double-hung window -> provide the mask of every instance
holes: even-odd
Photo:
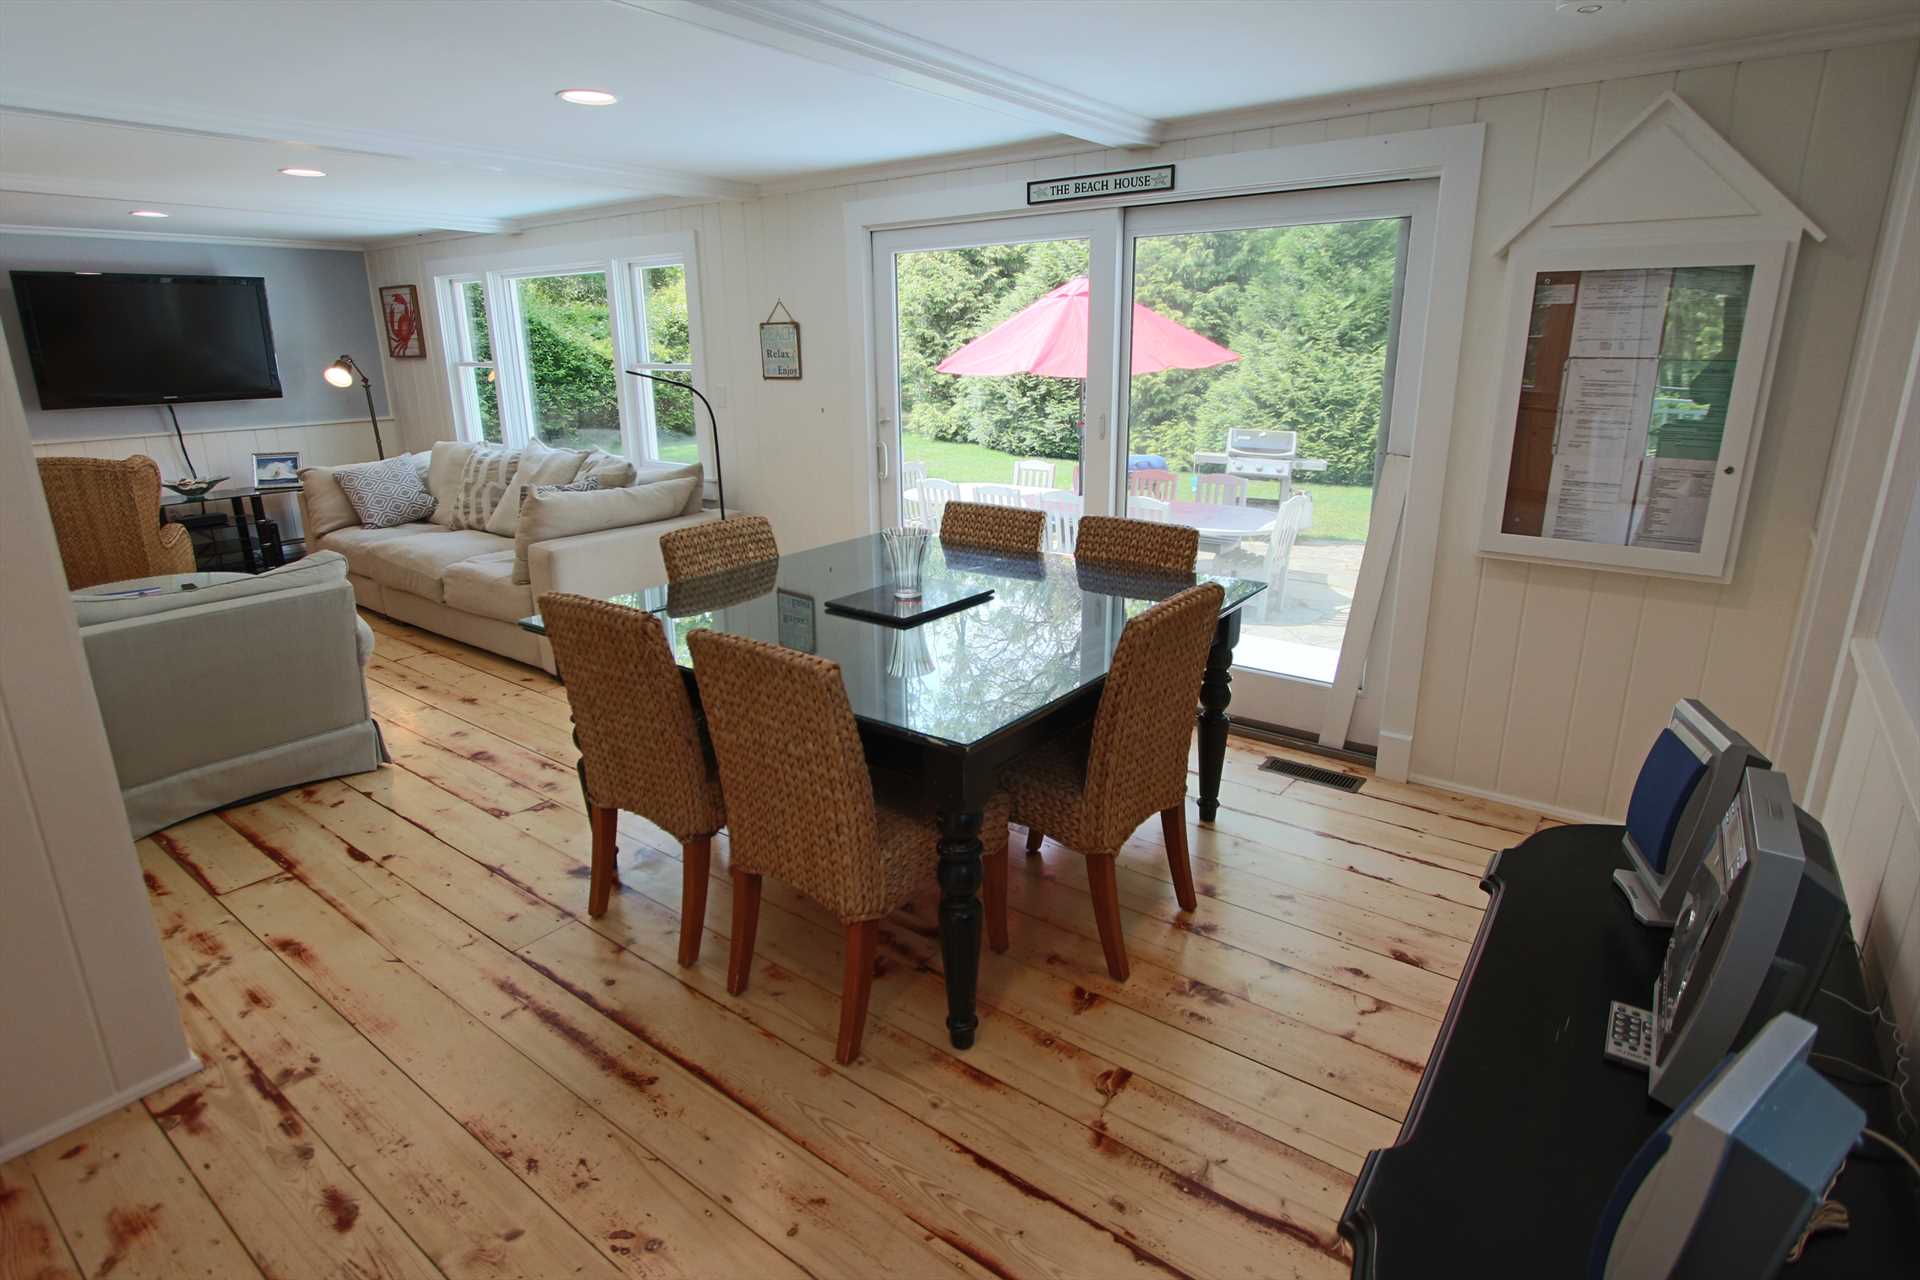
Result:
[[[435,281],[456,433],[463,439],[521,445],[533,439],[559,448],[596,448],[636,459],[703,462],[712,471],[710,434],[702,428],[692,393],[628,374],[629,369],[696,386],[700,383],[696,273],[691,236],[662,236],[633,242],[431,263]]]

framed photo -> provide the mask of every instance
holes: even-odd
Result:
[[[800,326],[798,322],[790,320],[776,322],[771,320],[760,324],[760,343],[763,379],[798,380],[802,377]]]
[[[379,293],[389,357],[397,359],[425,358],[424,335],[417,289],[414,285],[380,286]]]
[[[253,483],[257,488],[290,487],[299,486],[299,455],[297,451],[257,452],[253,454]]]

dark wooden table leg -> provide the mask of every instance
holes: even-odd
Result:
[[[982,878],[981,810],[955,810],[943,812],[937,876],[942,890],[939,913],[942,954],[949,1009],[947,1024],[952,1045],[959,1050],[972,1047],[978,1022],[975,1001],[981,945],[982,911],[979,895]]]
[[[1220,619],[1208,656],[1199,697],[1198,742],[1200,793],[1197,801],[1200,821],[1213,822],[1219,806],[1219,792],[1230,720],[1226,712],[1231,696],[1230,692],[1232,652],[1239,633],[1238,611]]]

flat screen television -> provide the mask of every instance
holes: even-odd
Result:
[[[90,273],[67,271],[12,271],[10,275],[41,408],[47,410],[273,398],[282,397],[263,277]]]

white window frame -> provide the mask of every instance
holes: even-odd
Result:
[[[497,360],[480,360],[475,356],[464,297],[465,287],[471,284],[484,284],[484,276],[469,274],[442,278],[436,282],[444,339],[441,349],[447,353],[446,363],[453,417],[460,439],[484,440],[476,389],[466,376],[466,370],[486,369],[494,372],[496,389],[498,385]],[[490,349],[493,345],[493,312],[485,301],[483,288],[483,306],[487,314]]]
[[[459,440],[482,440],[478,408],[466,386],[465,369],[489,365],[473,358],[460,286],[477,281],[483,284],[500,413],[502,443],[511,448],[524,447],[532,438],[533,396],[516,284],[525,278],[601,272],[607,282],[614,350],[621,375],[628,368],[686,373],[693,386],[706,392],[697,246],[695,235],[687,231],[579,245],[438,259],[425,263],[436,301],[437,338],[447,371],[449,419]],[[671,363],[647,360],[645,301],[635,282],[644,269],[679,265],[686,275],[690,361]],[[616,385],[623,451],[633,461],[658,461],[658,446],[650,381],[618,375]],[[701,464],[710,477],[714,471],[711,423],[703,431],[696,405],[696,441]]]

